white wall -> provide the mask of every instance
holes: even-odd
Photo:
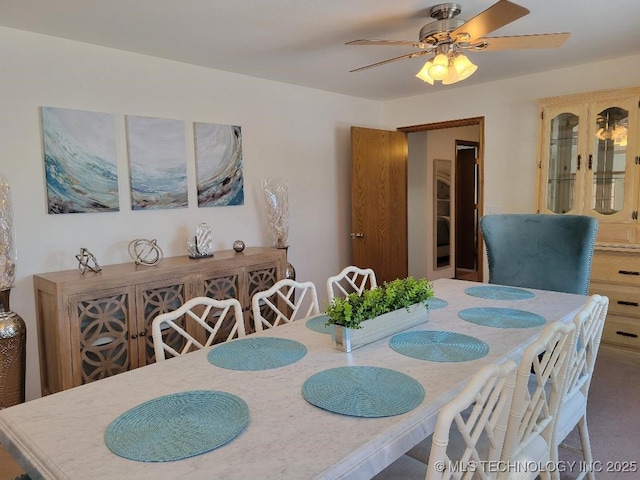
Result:
[[[431,186],[433,182],[427,155],[427,141],[429,131],[408,134],[407,204],[408,267],[408,275],[418,278],[424,278],[433,279],[429,274],[429,263],[433,257],[430,253],[433,244],[426,239],[432,238],[429,226],[429,220],[432,216],[433,201],[431,199],[432,190]]]
[[[243,239],[247,245],[270,245],[262,214],[261,177],[287,177],[291,219],[289,259],[296,269],[298,279],[315,281],[322,299],[326,279],[350,263],[350,221],[349,190],[350,165],[349,126],[380,127],[383,107],[377,102],[288,85],[11,29],[0,28],[0,90],[0,168],[11,184],[18,253],[16,285],[11,294],[11,308],[25,319],[27,326],[27,400],[40,395],[39,372],[32,274],[77,268],[76,255],[81,247],[87,247],[102,265],[130,262],[126,245],[134,238],[156,238],[166,257],[186,254],[186,242],[198,223],[205,222],[212,226],[215,249],[229,249],[235,239]],[[188,133],[194,121],[240,125],[243,133],[245,200],[244,206],[197,208],[192,144],[187,137],[190,208],[184,209],[131,212],[123,114],[129,114],[183,120]],[[110,213],[47,215],[39,107],[46,106],[114,113],[117,119],[117,145],[120,186],[120,212]]]

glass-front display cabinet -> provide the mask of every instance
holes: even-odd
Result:
[[[622,93],[600,92],[575,96],[541,100],[539,104],[541,121],[538,170],[539,170],[537,209],[538,213],[571,214],[581,214],[596,217],[600,222],[599,241],[614,243],[635,243],[638,220],[638,187],[639,177],[637,137],[638,125],[639,94],[635,90]]]

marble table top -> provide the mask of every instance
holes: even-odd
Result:
[[[465,362],[431,362],[402,355],[389,348],[389,337],[346,353],[332,348],[331,336],[311,330],[302,320],[255,334],[288,339],[304,344],[308,353],[295,363],[278,368],[254,371],[240,371],[217,367],[207,360],[208,348],[5,409],[0,412],[0,441],[17,459],[34,480],[38,478],[95,480],[121,478],[142,479],[213,478],[236,479],[369,479],[432,432],[439,409],[462,389],[469,377],[485,364],[511,358],[517,361],[527,345],[532,342],[544,327],[504,329],[473,324],[457,317],[460,310],[476,307],[499,307],[523,310],[541,315],[548,321],[570,321],[586,301],[586,296],[534,290],[534,297],[514,300],[485,299],[465,294],[464,290],[476,283],[442,278],[433,282],[436,296],[448,303],[445,307],[429,311],[429,321],[410,330],[444,330],[474,336],[489,345],[489,354],[476,360]],[[112,453],[105,444],[104,437],[106,427],[122,413],[142,403],[161,396],[190,390],[219,390],[238,396],[248,405],[250,418],[245,430],[226,445],[206,453],[179,461],[155,463],[128,460]],[[301,395],[302,386],[309,377],[324,370],[351,365],[382,367],[402,372],[418,381],[425,390],[424,400],[417,408],[403,414],[379,418],[363,418],[333,413],[310,404]]]

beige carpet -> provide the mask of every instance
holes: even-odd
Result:
[[[592,450],[596,471],[595,475],[598,480],[610,480],[614,479],[629,480],[640,479],[640,354],[603,345],[600,349],[597,360],[588,400],[587,420],[589,428]],[[571,461],[581,461],[580,455],[561,448],[560,453],[561,467],[571,470]],[[568,436],[566,443],[573,445],[580,445],[577,429]],[[575,471],[568,471],[560,475],[562,480],[574,480],[579,473]],[[635,462],[635,472],[620,472],[621,467],[626,466],[633,469],[632,462]]]
[[[594,459],[603,470],[595,474],[598,480],[633,480],[640,479],[640,472],[623,472],[607,471],[608,467],[616,467],[625,463],[636,462],[636,466],[640,470],[640,372],[640,354],[603,345],[599,352],[588,402],[588,422]],[[0,447],[0,480],[11,480],[22,471],[9,455],[4,448]],[[572,462],[579,461],[580,457],[572,452],[560,449],[561,468],[565,466],[567,471],[561,474],[561,480],[572,480],[577,478],[576,466],[571,468]],[[567,440],[568,444],[579,445],[577,432],[573,431]]]

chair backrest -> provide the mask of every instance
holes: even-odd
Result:
[[[574,324],[576,328],[576,349],[567,374],[566,395],[562,398],[569,398],[579,390],[587,397],[599,347],[609,303],[608,297],[599,295],[592,295],[584,308],[574,317]]]
[[[511,359],[499,366],[495,364],[485,365],[474,375],[462,392],[442,408],[437,419],[432,441],[427,470],[426,480],[447,479],[460,474],[467,467],[470,472],[473,466],[478,466],[473,478],[491,479],[496,477],[489,467],[484,472],[482,466],[492,462],[496,463],[500,460],[508,417],[514,386],[517,365]],[[451,435],[456,435],[455,453],[449,453],[448,447]],[[459,441],[458,437],[462,438],[462,444],[458,445]],[[484,448],[477,448],[484,443]]]
[[[152,332],[155,356],[156,362],[165,360],[167,353],[172,357],[181,355],[224,341],[245,336],[245,328],[241,305],[237,299],[218,300],[207,297],[196,297],[186,302],[178,309],[157,316],[152,323]]]
[[[290,279],[282,279],[267,290],[255,293],[252,298],[252,311],[256,331],[260,331],[264,328],[269,328],[313,315],[319,315],[319,307],[316,288],[312,282],[300,282]]]
[[[338,274],[327,279],[327,284],[328,299],[330,303],[336,295],[345,297],[352,293],[362,294],[365,289],[372,289],[377,287],[375,272],[371,269],[363,269],[356,266],[347,266]]]
[[[486,245],[489,270],[489,283],[581,294],[588,294],[594,246],[598,227],[597,220],[592,217],[575,215],[531,214],[484,215],[480,220],[481,231]]]
[[[552,439],[560,401],[565,390],[569,363],[575,350],[575,325],[571,323],[564,323],[557,321],[547,325],[537,340],[526,349],[519,365],[504,445],[502,460],[506,462],[512,462],[518,459],[523,452],[529,454],[528,449],[540,451],[538,448],[532,449],[532,445],[539,444],[540,438],[547,446],[541,450],[542,457],[528,459],[543,463],[550,460]]]

